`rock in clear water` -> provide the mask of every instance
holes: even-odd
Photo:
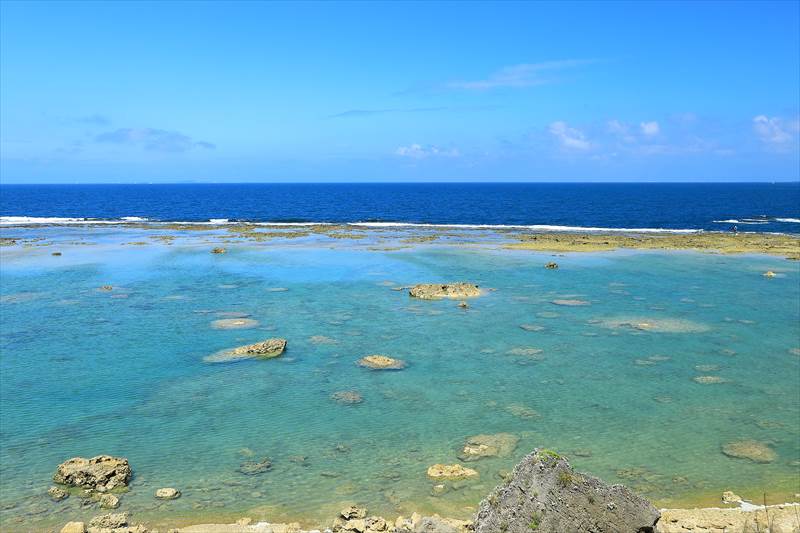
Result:
[[[409,295],[416,298],[430,300],[446,298],[455,299],[461,299],[480,296],[482,293],[477,285],[462,282],[457,283],[443,284],[419,284],[412,286],[409,291]]]
[[[428,468],[427,473],[428,477],[435,480],[457,480],[478,477],[478,473],[476,470],[456,464],[451,465],[439,464],[434,464]]]
[[[741,441],[736,441],[725,444],[722,448],[722,453],[727,456],[734,458],[746,459],[758,463],[769,463],[775,460],[777,456],[776,452],[766,443],[753,440],[743,440]]]
[[[171,487],[161,488],[155,491],[155,498],[159,499],[170,500],[176,499],[181,496],[181,492],[176,489]]]
[[[642,533],[654,533],[661,514],[654,506],[621,485],[607,485],[599,479],[573,471],[566,459],[550,451],[537,449],[522,460],[515,468],[509,481],[498,487],[481,503],[474,521],[474,533],[528,533],[532,531],[553,532],[573,532],[614,533],[619,532]]]
[[[48,489],[48,494],[53,501],[60,501],[65,499],[69,497],[69,494],[61,488],[53,486]]]
[[[405,368],[406,364],[405,361],[378,354],[373,355],[369,355],[362,358],[358,361],[358,365],[364,367],[377,370],[397,370]]]
[[[225,350],[204,358],[204,361],[213,363],[237,361],[247,359],[268,359],[280,356],[285,350],[287,343],[286,339],[278,338],[271,338],[264,341],[248,345],[241,346],[230,350]]]
[[[131,477],[132,471],[127,459],[105,455],[101,455],[88,459],[81,457],[75,457],[59,465],[53,477],[54,482],[64,485],[98,490],[103,492],[118,487],[127,485]]]
[[[520,439],[515,435],[508,433],[499,433],[497,434],[482,434],[468,437],[458,457],[461,460],[466,462],[478,460],[487,457],[506,457],[512,454]]]

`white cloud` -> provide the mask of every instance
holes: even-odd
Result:
[[[651,121],[647,122],[641,122],[640,127],[642,134],[647,137],[652,137],[658,135],[660,131],[659,125],[657,121]]]
[[[780,149],[787,148],[794,143],[797,137],[798,130],[800,130],[800,120],[786,120],[780,117],[768,117],[764,115],[759,115],[753,118],[753,127],[756,134],[762,142],[774,148]]]
[[[458,157],[462,154],[456,149],[443,149],[433,145],[425,146],[415,143],[408,146],[400,146],[395,150],[395,154],[402,157],[406,157],[414,159],[423,159],[431,157]]]
[[[473,90],[486,90],[498,88],[519,88],[540,85],[553,81],[542,77],[543,72],[566,69],[592,62],[588,60],[563,60],[561,61],[552,61],[529,64],[522,64],[504,67],[489,75],[486,79],[466,81],[455,81],[445,84],[447,88]]]
[[[564,121],[556,121],[551,124],[548,131],[558,140],[563,148],[568,149],[584,151],[591,148],[591,144],[586,138],[583,132],[575,128],[571,128]]]

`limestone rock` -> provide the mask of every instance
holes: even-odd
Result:
[[[109,514],[97,516],[91,519],[89,524],[90,528],[96,527],[97,528],[109,528],[111,529],[123,527],[128,525],[129,516],[128,513],[120,513],[116,514]]]
[[[101,508],[106,509],[115,509],[119,507],[120,501],[118,497],[112,494],[103,494],[99,496],[98,501]]]
[[[464,300],[462,299],[480,296],[482,293],[477,285],[463,282],[443,284],[418,284],[411,287],[409,291],[409,296],[421,299],[432,300],[446,298]]]
[[[61,488],[53,486],[48,489],[48,494],[53,501],[60,501],[65,499],[69,497],[69,494]]]
[[[434,464],[427,469],[427,474],[429,478],[436,480],[457,480],[478,477],[479,475],[477,471],[471,468],[467,468],[457,464],[450,465],[440,464]]]
[[[397,370],[405,368],[406,364],[405,361],[378,354],[373,355],[369,355],[362,358],[358,361],[358,365],[364,367],[377,370]]]
[[[545,266],[546,269],[558,269],[559,267],[559,265],[557,263],[553,262],[548,262]]]
[[[742,498],[736,494],[731,491],[724,491],[722,495],[722,502],[726,504],[738,504],[742,502]]]
[[[272,338],[256,343],[242,346],[228,350],[225,350],[204,358],[204,361],[213,363],[228,362],[232,362],[247,359],[270,359],[280,356],[285,350],[287,343],[286,339],[278,338]]]
[[[500,433],[496,434],[482,434],[469,437],[466,441],[458,457],[461,460],[466,462],[478,460],[487,457],[507,457],[513,452],[519,441],[519,437],[509,433]]]
[[[772,271],[766,271],[763,275],[764,277],[771,278],[776,276],[776,274]]]
[[[361,519],[366,518],[367,513],[366,509],[355,506],[351,506],[344,509],[340,512],[340,516],[346,520],[357,519]]]
[[[775,460],[777,456],[776,452],[770,448],[769,444],[753,440],[743,440],[727,443],[722,448],[722,453],[727,456],[734,458],[746,459],[758,463],[769,463]]]
[[[213,254],[222,254],[226,253],[226,249],[221,247],[216,247],[211,250],[212,255]]]
[[[60,484],[97,490],[103,492],[122,486],[127,486],[131,477],[132,471],[127,459],[105,455],[101,455],[89,459],[78,457],[73,458],[59,465],[53,477],[53,481]]]
[[[60,533],[86,533],[85,524],[82,522],[72,521],[65,524],[60,531]]]
[[[173,500],[178,498],[181,496],[181,492],[176,489],[171,487],[161,488],[155,491],[155,498],[160,499],[169,500]]]
[[[643,533],[654,533],[661,514],[650,503],[620,485],[607,485],[596,478],[574,472],[566,459],[550,451],[537,449],[526,457],[516,466],[510,479],[504,484],[498,487],[481,503],[474,522],[474,533],[529,533],[534,530],[545,532],[575,532],[612,533],[620,532]]]

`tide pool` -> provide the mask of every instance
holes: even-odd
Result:
[[[662,506],[716,503],[724,489],[752,498],[787,501],[800,487],[800,263],[764,256],[728,256],[683,252],[620,252],[558,256],[471,246],[418,245],[398,250],[380,250],[356,243],[226,243],[227,253],[215,255],[201,238],[189,237],[170,246],[121,244],[137,240],[134,230],[109,229],[94,246],[72,244],[74,235],[59,242],[60,257],[50,256],[55,247],[3,247],[0,268],[0,521],[4,531],[38,531],[69,520],[100,515],[100,509],[81,509],[77,496],[55,504],[46,495],[56,465],[71,457],[110,454],[129,458],[135,477],[119,508],[155,525],[203,521],[203,516],[324,524],[345,504],[357,503],[386,518],[415,511],[468,518],[505,471],[536,446],[566,454],[578,469],[629,486]],[[505,432],[521,438],[513,454],[466,463],[481,474],[477,481],[448,482],[436,490],[425,470],[434,463],[454,464],[467,436]],[[490,290],[461,310],[455,300],[420,301],[397,289],[420,282],[470,281]],[[210,365],[202,359],[215,352],[272,337],[288,339],[288,348],[281,358]],[[756,440],[776,452],[773,462],[759,463],[722,454],[725,443]],[[408,362],[401,371],[371,371],[355,364],[367,354],[385,354]],[[241,316],[258,322],[249,329],[215,329],[213,321]],[[269,457],[273,468],[259,475],[242,475],[240,464]],[[153,499],[154,490],[164,486],[180,488],[184,496],[168,503]],[[339,391],[358,391],[364,400],[351,406],[330,397]],[[720,377],[719,383],[697,383],[701,376]],[[555,259],[561,268],[547,271],[544,264]]]

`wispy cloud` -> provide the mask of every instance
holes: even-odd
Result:
[[[642,133],[645,137],[653,137],[659,134],[660,130],[659,122],[655,121],[651,121],[647,122],[640,122],[640,129]]]
[[[103,133],[95,137],[95,141],[99,143],[110,143],[141,146],[147,150],[167,152],[184,152],[194,148],[215,149],[217,145],[204,141],[195,141],[189,136],[179,132],[152,128],[122,128]]]
[[[331,115],[326,118],[355,118],[389,114],[399,114],[430,113],[450,111],[478,111],[499,109],[499,106],[494,106],[486,105],[484,106],[449,106],[427,107],[389,108],[365,109],[353,109]]]
[[[557,139],[561,147],[568,150],[587,151],[593,146],[587,139],[585,134],[581,130],[568,126],[567,122],[557,121],[550,124],[549,129],[550,134]]]
[[[77,117],[73,121],[77,123],[98,126],[107,126],[111,124],[111,120],[107,116],[99,114],[94,114],[90,115]]]
[[[770,148],[776,150],[787,150],[797,145],[798,137],[798,132],[800,132],[800,118],[789,120],[779,117],[768,117],[764,115],[759,115],[753,118],[753,127],[756,134],[763,143]]]
[[[504,67],[492,73],[484,79],[453,81],[444,84],[445,88],[483,91],[500,88],[521,88],[547,84],[555,80],[547,75],[553,72],[572,68],[594,62],[590,60],[561,60],[513,65]]]
[[[424,159],[432,157],[458,157],[462,154],[456,148],[445,149],[432,145],[425,146],[415,143],[407,146],[401,146],[396,149],[394,153],[398,156],[414,159]]]

